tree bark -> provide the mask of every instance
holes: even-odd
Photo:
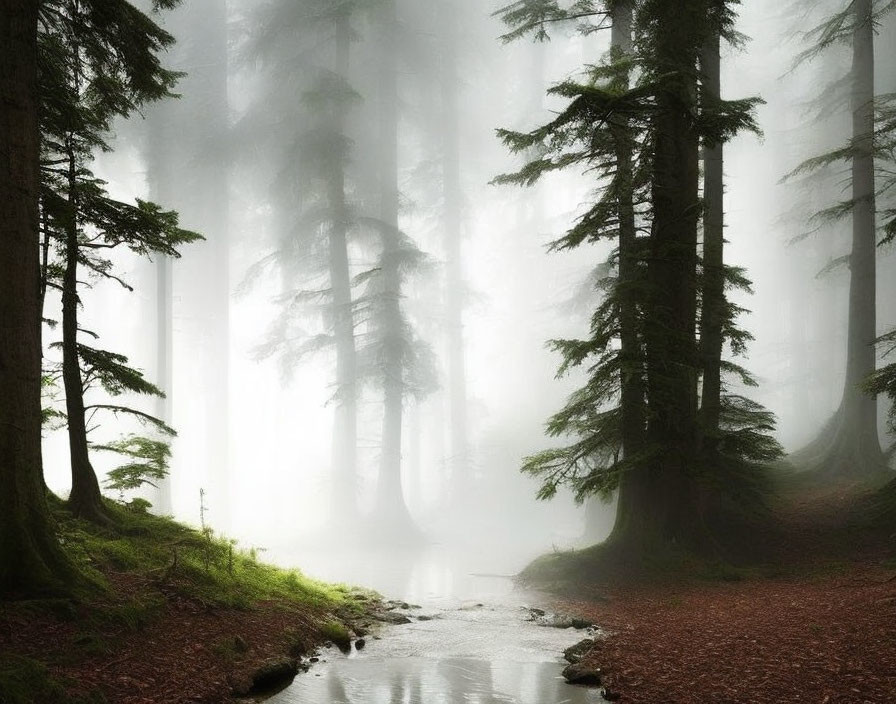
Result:
[[[647,293],[644,320],[648,396],[650,404],[646,441],[655,450],[650,468],[631,480],[639,486],[627,487],[630,500],[620,507],[620,532],[629,539],[646,542],[691,541],[698,537],[691,529],[698,513],[692,473],[696,458],[697,426],[696,292],[697,232],[699,213],[699,141],[693,117],[696,111],[696,61],[701,41],[700,28],[705,20],[706,3],[699,0],[671,3],[656,0],[649,3],[653,21],[654,70],[664,77],[657,96],[652,184],[653,223],[647,272]]]
[[[720,425],[722,383],[721,368],[723,345],[723,327],[726,309],[724,258],[724,145],[720,142],[703,144],[704,173],[703,266],[703,290],[700,338],[703,373],[702,398],[700,414],[703,450],[712,453],[717,448]],[[716,104],[721,98],[720,57],[720,34],[714,30],[703,49],[701,61],[704,100]]]
[[[846,375],[842,399],[837,412],[816,439],[791,457],[791,461],[828,478],[873,476],[887,469],[878,434],[877,400],[861,390],[860,385],[876,368],[875,341],[877,336],[876,319],[876,204],[874,182],[874,80],[875,76],[873,0],[856,0],[854,7],[856,24],[853,39],[852,94],[852,197],[853,203]]]
[[[615,117],[612,126],[616,148],[616,167],[620,186],[617,206],[619,222],[619,267],[617,289],[619,301],[620,355],[622,367],[620,385],[621,434],[623,457],[630,458],[642,452],[645,444],[646,417],[643,350],[640,339],[638,310],[640,301],[641,264],[639,255],[634,202],[633,137],[628,119],[621,115]],[[633,6],[631,2],[619,2],[613,7],[611,49],[618,59],[632,52]],[[645,470],[628,470],[620,480],[617,522],[620,531],[624,532],[631,513],[640,511],[637,484],[646,481]],[[630,86],[630,77],[627,69],[614,79],[617,89],[624,90]]]
[[[38,247],[39,151],[37,72],[37,0],[0,0],[0,133],[0,337],[4,342],[0,347],[0,596],[29,596],[61,591],[74,574],[55,539],[46,501],[41,462],[41,411],[40,280]]]
[[[62,326],[63,378],[65,394],[72,483],[68,504],[71,511],[77,517],[100,523],[109,521],[103,505],[99,483],[89,459],[84,400],[84,390],[78,348],[78,282],[79,234],[77,164],[73,145],[69,136],[68,153],[68,202],[69,210],[65,227],[65,267],[62,290]]]

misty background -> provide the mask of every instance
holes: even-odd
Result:
[[[140,399],[177,429],[168,485],[146,495],[158,509],[194,525],[200,522],[202,489],[206,522],[247,546],[265,547],[271,559],[316,567],[307,551],[341,543],[373,514],[381,450],[382,390],[364,383],[358,395],[357,515],[332,518],[335,354],[329,349],[300,357],[264,352],[281,314],[284,291],[295,285],[283,270],[261,265],[277,250],[285,229],[301,227],[291,210],[302,197],[284,195],[284,163],[302,167],[281,136],[309,128],[301,94],[329,43],[295,36],[294,64],[278,54],[279,74],[272,75],[261,47],[276,48],[262,21],[264,2],[193,0],[163,17],[163,26],[179,39],[166,64],[186,74],[179,85],[180,100],[165,102],[118,126],[113,152],[99,156],[96,170],[115,198],[150,198],[180,212],[182,226],[204,234],[206,241],[185,248],[182,260],[151,263],[121,253],[115,259],[136,291],[124,296],[108,281],[85,293],[84,327],[99,333],[107,346],[123,352],[169,394],[159,407]],[[434,361],[431,393],[404,402],[401,480],[403,497],[415,525],[437,545],[480,545],[482,558],[509,567],[546,549],[594,543],[610,532],[614,506],[577,507],[565,493],[550,503],[536,502],[537,481],[519,474],[522,458],[550,445],[543,423],[582,379],[554,379],[559,358],[544,347],[548,339],[583,334],[595,299],[593,271],[610,247],[548,254],[545,248],[580,214],[594,187],[587,174],[552,175],[527,190],[489,184],[494,177],[522,166],[494,137],[498,127],[526,130],[546,122],[553,106],[545,90],[600,58],[610,44],[605,32],[550,42],[501,44],[502,24],[491,15],[503,2],[468,0],[435,3],[399,0],[396,44],[400,228],[426,257],[403,286],[402,309]],[[794,243],[812,229],[807,216],[838,197],[844,185],[835,170],[823,180],[780,182],[806,158],[843,143],[850,131],[849,110],[816,103],[821,83],[849,69],[847,46],[793,70],[794,57],[802,48],[799,32],[825,13],[825,2],[791,6],[769,0],[752,0],[741,7],[738,29],[750,38],[743,49],[723,55],[723,97],[760,96],[767,102],[757,110],[764,136],[739,135],[726,148],[726,222],[730,262],[748,269],[756,294],[734,300],[751,311],[741,322],[755,336],[746,364],[761,384],[749,395],[777,415],[779,441],[790,451],[809,441],[839,405],[845,369],[848,276],[842,266],[819,274],[848,250],[848,220]],[[347,164],[358,202],[379,158],[371,114],[379,108],[369,59],[378,36],[362,13],[353,23],[348,75],[358,102],[345,119],[351,146]],[[458,453],[452,427],[451,305],[462,312],[466,449]],[[65,431],[45,434],[45,473],[51,490],[66,493],[70,482]],[[896,23],[891,16],[879,30],[877,93],[896,92]],[[895,325],[893,256],[880,257],[878,329],[881,333]],[[348,247],[353,275],[376,268],[376,245],[361,235]],[[460,198],[445,196],[446,150],[456,150]],[[446,228],[460,222],[460,267],[454,270]],[[309,337],[322,333],[310,306],[298,327]],[[97,455],[93,460],[100,477],[115,464]],[[457,128],[456,145],[445,142],[451,121]]]

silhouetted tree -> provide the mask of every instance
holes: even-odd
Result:
[[[55,538],[48,512],[41,465],[41,315],[39,303],[40,280],[38,261],[39,179],[38,0],[1,0],[0,5],[0,135],[0,325],[3,343],[0,347],[0,596],[30,595],[59,590],[73,574]]]
[[[600,283],[605,297],[593,316],[590,339],[555,341],[554,346],[565,358],[561,371],[588,364],[589,381],[548,424],[549,435],[577,437],[576,443],[529,457],[523,470],[544,478],[540,497],[551,497],[562,483],[571,487],[578,498],[620,490],[619,505],[612,541],[617,544],[653,545],[673,539],[703,548],[713,540],[706,523],[710,497],[740,491],[729,471],[708,465],[701,451],[703,433],[698,415],[698,379],[704,370],[696,339],[700,278],[698,253],[700,140],[717,145],[741,129],[755,129],[751,114],[755,101],[698,100],[700,54],[712,37],[727,31],[728,5],[696,0],[671,6],[660,2],[580,2],[563,9],[558,3],[523,0],[501,11],[511,28],[508,40],[530,33],[544,37],[551,23],[609,15],[614,28],[610,61],[589,71],[586,82],[565,81],[551,91],[570,101],[552,123],[526,134],[500,131],[505,143],[518,152],[542,145],[544,155],[498,181],[530,184],[546,172],[581,164],[598,177],[599,200],[554,247],[570,248],[609,237],[618,243]],[[726,455],[753,470],[778,454],[777,444],[766,434],[773,424],[769,413],[741,397],[728,396],[718,412]],[[744,334],[724,324],[714,347],[726,340],[736,349]],[[732,310],[722,298],[714,301],[727,321]],[[737,270],[725,271],[725,278],[740,281]]]
[[[199,239],[199,235],[178,228],[177,214],[140,200],[134,205],[112,199],[90,169],[94,149],[108,149],[106,141],[114,117],[126,117],[144,103],[168,97],[177,76],[162,68],[156,55],[172,41],[150,18],[125,1],[97,4],[95,0],[59,0],[42,8],[41,59],[42,208],[45,231],[57,249],[58,264],[47,267],[47,284],[62,291],[62,377],[65,391],[72,478],[69,506],[76,516],[101,522],[106,520],[99,484],[89,458],[88,416],[97,412],[128,413],[169,433],[171,429],[153,417],[118,404],[85,405],[84,394],[92,385],[99,385],[113,397],[128,392],[162,396],[161,391],[128,365],[126,357],[80,343],[79,332],[98,336],[79,327],[79,269],[101,279],[111,279],[130,289],[115,273],[104,252],[122,246],[143,257],[159,253],[176,257],[178,246]]]

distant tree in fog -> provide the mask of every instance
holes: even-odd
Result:
[[[879,120],[876,133],[877,141],[877,152],[882,160],[886,162],[884,182],[879,192],[891,198],[896,197],[896,171],[893,167],[896,162],[896,93],[885,97],[879,108]],[[870,375],[864,385],[864,390],[874,396],[885,395],[889,398],[890,404],[888,423],[891,433],[896,434],[896,362],[891,361]],[[896,480],[893,480],[884,488],[879,496],[883,519],[891,525],[896,515]],[[884,212],[886,220],[881,246],[891,246],[896,240],[896,209],[892,208]],[[896,351],[896,330],[891,330],[879,338],[878,343],[882,348],[885,358],[891,359]],[[887,459],[892,459],[896,450],[896,445],[892,445],[887,452]]]
[[[360,388],[355,325],[359,314],[356,287],[366,278],[352,259],[353,250],[364,233],[351,166],[354,156],[349,120],[362,98],[353,88],[350,67],[356,28],[365,1],[294,0],[266,3],[253,11],[247,53],[258,65],[257,94],[239,129],[248,133],[253,156],[261,148],[273,176],[268,193],[276,220],[277,251],[252,268],[250,279],[271,267],[279,271],[282,282],[279,316],[260,350],[262,356],[277,355],[288,370],[309,354],[330,349],[335,350],[336,368],[333,380],[335,412],[332,442],[333,516],[354,516],[357,510],[357,401]]]
[[[838,410],[816,439],[791,457],[795,463],[829,477],[874,475],[886,467],[878,434],[877,402],[860,388],[864,380],[876,370],[877,309],[876,300],[878,239],[875,173],[875,129],[876,99],[874,85],[875,70],[874,49],[875,24],[880,16],[893,7],[893,2],[876,0],[852,0],[806,34],[812,46],[800,55],[799,61],[807,61],[835,46],[846,45],[852,50],[852,68],[843,85],[849,93],[848,103],[852,114],[852,132],[848,143],[843,147],[805,161],[791,175],[812,173],[838,165],[848,167],[851,197],[816,214],[814,220],[821,223],[849,219],[852,224],[852,242],[849,254],[841,259],[849,264],[850,280],[846,375],[842,399]],[[836,93],[841,87],[836,85],[827,89]]]
[[[376,222],[374,226],[380,240],[377,266],[364,292],[368,324],[363,353],[367,372],[383,393],[383,418],[380,461],[375,508],[376,517],[389,532],[398,536],[411,530],[413,525],[404,499],[402,485],[402,438],[405,403],[410,396],[421,397],[435,389],[435,375],[432,351],[417,335],[403,308],[402,302],[407,278],[425,264],[426,258],[409,235],[401,230],[399,221],[400,201],[399,176],[399,44],[401,35],[395,0],[386,0],[376,5],[376,12],[372,17],[374,50],[375,112],[377,148],[373,156],[376,164]]]
[[[90,168],[94,151],[106,149],[112,119],[127,116],[146,103],[169,97],[178,75],[164,69],[156,56],[173,41],[153,20],[123,0],[98,4],[93,0],[62,0],[43,4],[40,40],[41,118],[41,203],[43,250],[43,290],[59,289],[62,297],[62,342],[54,344],[62,350],[61,376],[64,384],[72,477],[69,507],[76,516],[100,522],[108,520],[101,498],[99,484],[89,458],[88,426],[96,413],[129,414],[170,434],[174,432],[158,419],[118,403],[85,404],[85,391],[97,386],[113,397],[128,393],[162,395],[162,391],[146,380],[122,355],[93,347],[81,341],[84,335],[97,339],[98,335],[79,326],[80,292],[86,283],[79,272],[100,280],[113,280],[129,290],[130,286],[117,275],[106,252],[121,246],[140,256],[176,255],[179,246],[200,239],[200,235],[179,228],[177,214],[145,201],[129,204],[111,198]]]
[[[529,185],[550,171],[580,165],[595,178],[597,201],[553,248],[570,249],[607,238],[618,244],[606,267],[612,273],[599,282],[604,297],[593,316],[589,339],[554,341],[564,360],[560,373],[581,365],[588,370],[589,380],[548,423],[549,435],[575,437],[574,443],[529,457],[523,469],[542,478],[541,498],[551,498],[562,484],[571,487],[578,498],[619,491],[619,507],[611,544],[644,546],[672,540],[703,548],[714,540],[709,527],[730,521],[732,505],[751,506],[761,488],[762,466],[781,452],[768,433],[773,427],[772,415],[744,397],[724,392],[723,370],[750,382],[747,372],[721,357],[724,345],[739,353],[747,337],[732,324],[737,310],[725,300],[724,285],[747,285],[738,270],[724,267],[721,238],[719,164],[707,171],[711,216],[704,217],[704,253],[710,276],[698,257],[700,215],[699,150],[701,139],[707,156],[739,130],[756,128],[751,113],[757,100],[722,101],[713,69],[719,37],[733,38],[733,3],[698,0],[681,3],[580,2],[566,7],[537,0],[520,0],[500,12],[510,27],[507,40],[528,34],[543,38],[554,22],[591,17],[597,22],[582,28],[588,33],[610,20],[613,29],[612,50],[606,63],[589,69],[583,81],[565,80],[550,92],[569,101],[553,121],[529,133],[499,132],[510,148],[521,153],[539,146],[543,155],[498,181]],[[698,379],[708,373],[712,380],[699,407]],[[703,301],[702,346],[695,337]]]

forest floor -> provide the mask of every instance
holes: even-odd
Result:
[[[253,554],[234,551],[231,542],[146,514],[131,514],[117,508],[126,525],[110,532],[66,517],[63,510],[56,509],[63,544],[89,578],[92,585],[76,598],[2,603],[0,607],[0,701],[4,704],[221,704],[240,694],[260,692],[266,687],[288,682],[297,670],[305,669],[316,648],[332,643],[348,649],[353,634],[360,635],[381,615],[378,597],[370,593],[315,582],[294,571],[282,570],[256,562]]]
[[[713,578],[652,581],[618,580],[575,590],[576,595],[562,599],[558,608],[585,616],[607,632],[606,639],[597,639],[584,664],[598,671],[610,696],[628,704],[773,704],[800,702],[819,704],[886,704],[896,702],[896,528],[872,527],[854,520],[868,486],[848,483],[813,486],[797,482],[782,488],[772,508],[775,530],[756,532],[754,539],[762,545],[768,561],[758,568]]]

